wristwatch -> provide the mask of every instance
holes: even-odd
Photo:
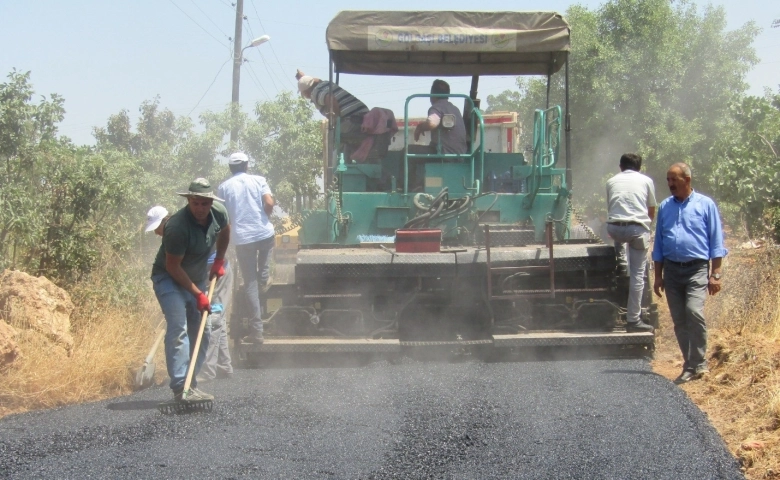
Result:
[[[710,276],[710,277],[715,279],[716,280],[720,280],[722,275],[719,273],[715,273]]]

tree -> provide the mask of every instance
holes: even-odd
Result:
[[[47,154],[53,154],[69,147],[57,139],[57,125],[64,116],[63,99],[55,94],[48,101],[44,96],[38,104],[31,103],[34,92],[30,80],[30,72],[21,73],[14,70],[7,76],[8,82],[0,84],[0,159],[2,166],[0,196],[0,270],[16,263],[17,254],[37,244],[40,230],[45,223],[44,199],[35,194],[47,166],[44,160]]]
[[[281,93],[272,101],[258,103],[255,109],[256,121],[248,123],[241,141],[246,150],[257,162],[252,168],[265,174],[272,183],[274,193],[281,207],[290,213],[301,213],[304,199],[315,198],[319,190],[316,180],[323,176],[323,147],[321,123],[312,118],[313,109],[309,101],[290,92],[286,91]]]
[[[656,0],[611,0],[594,12],[580,6],[571,6],[566,15],[572,29],[570,64],[570,88],[572,120],[572,151],[575,188],[603,191],[598,179],[610,172],[616,172],[619,156],[626,151],[635,151],[643,155],[648,173],[659,183],[669,165],[682,160],[692,165],[696,173],[698,186],[710,189],[710,150],[723,131],[730,103],[746,91],[745,74],[758,61],[751,45],[759,29],[751,22],[734,31],[726,31],[726,17],[724,8],[708,6],[701,10],[688,1]],[[519,95],[510,92],[488,97],[489,108],[517,109],[530,121],[533,108],[540,108],[545,102],[545,81],[537,79],[518,79]],[[556,75],[551,91],[552,103],[563,103],[562,75]]]
[[[778,210],[780,206],[780,193],[776,187],[780,182],[780,93],[774,94],[769,93],[764,97],[746,97],[732,106],[729,124],[713,148],[712,156],[714,160],[713,173],[718,198],[735,205],[741,215],[748,234],[751,238],[773,229],[776,239],[780,233],[780,216]]]
[[[64,116],[63,99],[53,94],[50,100],[43,98],[37,105],[31,102],[34,94],[29,74],[13,71],[8,76],[9,81],[0,85],[0,160],[3,164],[0,198],[0,268],[12,266],[63,283],[77,281],[94,266],[104,248],[122,250],[129,235],[120,209],[134,190],[133,179],[139,175],[141,169],[121,155],[104,155],[86,147],[76,147],[66,138],[57,136],[57,125]]]
[[[185,188],[196,177],[207,177],[215,187],[224,176],[224,168],[220,169],[216,161],[228,130],[218,119],[225,115],[206,112],[200,120],[205,128],[197,133],[192,122],[188,117],[177,117],[170,110],[160,108],[159,97],[151,101],[144,101],[139,108],[139,116],[134,132],[127,109],[109,117],[106,127],[95,127],[96,150],[101,153],[129,157],[131,162],[139,167],[140,171],[134,179],[135,189],[133,196],[129,200],[128,209],[137,212],[145,211],[154,203],[173,208],[181,205],[181,200],[174,192]]]

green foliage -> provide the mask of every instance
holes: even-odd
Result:
[[[7,76],[8,82],[0,84],[0,160],[2,164],[0,196],[0,269],[11,265],[18,253],[38,244],[41,239],[40,232],[47,219],[43,210],[46,199],[36,196],[36,191],[41,185],[41,178],[47,166],[46,160],[57,156],[62,149],[66,150],[71,147],[56,140],[56,125],[64,116],[63,100],[54,94],[49,101],[44,96],[38,104],[31,104],[33,94],[29,72],[21,73],[14,70]]]
[[[127,110],[122,111],[110,117],[106,126],[94,129],[98,152],[111,154],[116,157],[124,157],[139,167],[140,171],[132,180],[135,188],[127,206],[136,211],[146,211],[152,204],[160,204],[172,210],[183,203],[175,192],[186,188],[193,179],[199,177],[208,178],[216,188],[221,176],[215,177],[215,158],[224,141],[227,130],[220,122],[211,121],[213,114],[207,113],[208,122],[204,122],[205,131],[196,133],[191,121],[184,117],[177,118],[171,111],[159,108],[159,99],[143,102],[139,110],[139,117],[134,132]]]
[[[211,133],[195,134],[189,119],[178,119],[169,111],[160,111],[157,100],[142,104],[136,133],[131,130],[129,116],[125,110],[110,118],[106,127],[95,129],[96,147],[79,147],[57,134],[57,126],[64,116],[63,99],[56,95],[34,104],[30,74],[13,71],[0,86],[0,161],[2,165],[0,197],[0,268],[12,267],[49,278],[63,284],[78,282],[106,257],[126,251],[140,233],[138,227],[154,198],[172,208],[182,200],[173,193],[195,177],[210,174],[214,161],[214,137]]]
[[[290,92],[283,92],[272,101],[258,103],[255,109],[256,121],[247,124],[242,143],[246,150],[257,163],[251,167],[267,176],[280,206],[289,213],[300,213],[304,199],[316,197],[319,189],[315,180],[323,176],[323,147],[321,123],[312,118],[313,109],[309,101]]]
[[[777,227],[780,222],[777,212],[780,207],[780,193],[776,187],[780,182],[780,101],[780,94],[768,94],[763,98],[749,96],[734,104],[730,111],[729,124],[712,149],[714,162],[713,171],[718,198],[736,205],[749,236],[754,237],[772,230],[776,238],[780,232]]]
[[[572,27],[572,50],[570,56],[570,89],[572,120],[572,163],[575,189],[582,193],[601,192],[603,185],[598,183],[604,174],[618,171],[618,160],[622,153],[633,151],[643,155],[648,174],[658,183],[663,181],[668,165],[683,160],[693,166],[696,187],[705,191],[712,188],[710,150],[724,130],[730,102],[743,94],[746,88],[745,74],[757,61],[752,42],[759,29],[751,22],[736,30],[727,31],[725,10],[721,7],[708,6],[700,10],[692,2],[665,0],[610,0],[594,12],[580,5],[572,6],[565,14]],[[544,107],[546,88],[544,79],[518,79],[518,91],[488,97],[489,109],[518,110],[529,123],[532,118],[532,109]],[[551,104],[563,104],[563,75],[557,74],[551,86]]]
[[[282,205],[290,211],[293,204],[315,197],[317,192],[316,178],[321,175],[322,140],[319,122],[312,119],[312,110],[308,102],[288,92],[281,94],[275,101],[258,104],[256,110],[257,120],[252,120],[238,109],[203,113],[198,130],[189,118],[177,117],[169,110],[161,108],[159,99],[144,102],[139,109],[138,119],[134,127],[127,109],[109,117],[105,126],[94,128],[95,147],[75,146],[66,138],[58,136],[57,126],[64,116],[63,99],[55,94],[34,104],[30,74],[13,71],[0,86],[0,182],[0,268],[14,267],[68,285],[95,278],[95,268],[106,282],[115,276],[107,266],[121,265],[124,254],[133,249],[137,255],[150,257],[159,242],[140,231],[146,212],[152,205],[159,204],[174,212],[185,203],[175,192],[184,190],[195,177],[207,177],[215,189],[229,174],[227,166],[217,160],[235,151],[226,141],[231,126],[238,121],[239,143],[257,162],[255,168],[266,175]],[[116,285],[110,293],[126,297],[121,285]]]

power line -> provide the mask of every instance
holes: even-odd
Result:
[[[208,31],[188,14],[172,0],[168,0],[178,9],[194,23],[200,28],[207,34],[213,38],[219,43],[224,46],[229,47],[229,45],[225,44]]]
[[[247,27],[249,31],[252,38],[255,38],[255,35],[250,25],[247,19],[246,21]],[[274,70],[274,75],[276,75],[278,81],[279,80],[284,86],[284,83],[278,76]],[[272,43],[269,42],[269,47],[270,45],[272,49]],[[269,76],[271,73],[272,72],[269,72]]]
[[[209,91],[216,81],[219,75],[226,64],[232,60],[232,58],[225,61],[220,68],[209,86],[201,97],[196,104],[190,111],[187,116],[189,117],[192,113],[197,107]]]
[[[262,62],[265,69],[268,74],[269,78],[275,89],[277,94],[278,94],[280,89],[279,88],[274,80],[273,76],[269,70],[266,62],[261,52],[258,49],[258,52],[261,57]],[[246,61],[249,62],[249,60]]]
[[[276,20],[272,20],[274,24],[275,23],[284,24],[290,25],[307,27],[320,29],[322,30],[326,30],[327,26],[316,25],[318,26],[312,25],[303,24],[288,22],[280,21]]]
[[[264,88],[252,66],[250,63],[247,63],[250,69],[250,76],[257,86],[262,90],[265,95],[269,100],[272,99],[272,98]]]
[[[227,6],[228,8],[233,9],[234,9],[235,5],[227,2],[223,0],[219,0],[220,2],[221,3]]]
[[[230,39],[230,36],[224,33],[218,25],[213,21],[211,17],[204,12],[197,4],[194,0],[190,0],[197,9],[214,25],[219,32],[227,38]]]
[[[260,24],[263,31],[266,31],[258,11],[257,10],[255,5],[254,0],[250,0],[250,2],[257,16],[257,19]],[[281,63],[277,55],[273,46],[273,44],[270,44],[271,50],[276,60],[279,67],[283,74],[284,76],[284,70],[281,66]]]

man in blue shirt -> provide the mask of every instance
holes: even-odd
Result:
[[[252,332],[241,340],[243,344],[263,344],[263,335],[262,312],[258,288],[259,282],[265,292],[271,283],[270,272],[270,263],[275,242],[273,225],[270,220],[275,202],[270,189],[264,177],[247,173],[249,160],[247,155],[241,152],[236,152],[229,157],[228,163],[233,176],[218,187],[218,195],[224,200],[234,231],[237,261],[251,309],[250,327]]]
[[[424,131],[431,131],[430,153],[455,154],[464,154],[468,152],[467,141],[467,134],[464,120],[459,109],[449,101],[447,97],[430,97],[431,106],[428,111],[428,117],[417,125],[414,132],[414,138],[417,142]],[[433,82],[430,92],[431,94],[450,95],[450,86],[446,81],[438,79]],[[445,115],[450,115],[454,121],[453,125],[446,127],[443,122]],[[441,152],[437,151],[441,143]]]
[[[703,311],[706,294],[715,295],[721,290],[722,260],[728,252],[724,245],[722,228],[718,210],[713,200],[694,191],[691,185],[691,170],[687,164],[678,163],[671,166],[667,173],[667,183],[672,196],[661,202],[658,210],[655,241],[652,255],[655,266],[654,292],[659,296],[665,291],[674,326],[675,333],[684,361],[682,374],[675,380],[675,384],[681,384],[701,377],[708,372],[705,356],[707,339],[707,331]]]

